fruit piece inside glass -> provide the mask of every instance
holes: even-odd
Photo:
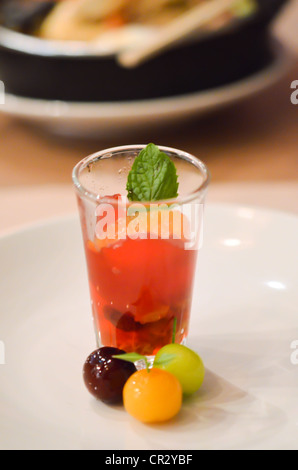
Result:
[[[76,166],[73,177],[77,193],[87,264],[94,324],[98,347],[105,346],[116,347],[128,352],[134,352],[149,356],[155,355],[163,346],[172,342],[174,333],[176,343],[184,343],[188,335],[198,249],[200,241],[198,236],[202,228],[202,207],[204,203],[208,181],[208,172],[206,166],[198,159],[182,151],[162,147],[158,147],[173,159],[176,167],[179,181],[179,197],[173,201],[141,202],[141,209],[127,200],[126,184],[128,174],[135,158],[145,146],[128,146],[107,150],[88,157]]]

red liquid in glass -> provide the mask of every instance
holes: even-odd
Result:
[[[129,238],[122,240],[86,242],[86,252],[94,319],[103,345],[120,348],[128,352],[137,352],[144,355],[154,355],[161,347],[172,342],[174,323],[175,317],[177,321],[176,334],[176,343],[181,343],[188,334],[189,319],[191,307],[194,276],[197,254],[195,250],[185,251],[184,240],[164,239],[150,239],[148,234],[148,239],[138,239],[134,240]]]

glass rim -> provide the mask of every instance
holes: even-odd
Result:
[[[208,168],[204,162],[190,153],[171,147],[157,145],[162,152],[169,154],[173,154],[182,159],[187,161],[198,169],[199,169],[203,177],[203,180],[197,189],[188,194],[174,198],[155,201],[128,201],[132,204],[140,203],[144,205],[161,204],[176,204],[180,205],[188,203],[198,198],[200,194],[204,194],[210,182],[211,176]],[[72,179],[77,192],[83,197],[97,203],[100,201],[106,203],[115,204],[115,199],[110,196],[101,196],[98,194],[89,190],[82,185],[79,180],[80,172],[86,168],[92,163],[94,163],[108,154],[112,154],[131,151],[140,151],[146,148],[147,144],[137,144],[135,145],[127,145],[114,147],[96,152],[86,157],[76,164],[72,173]],[[123,202],[122,205],[126,206],[128,202]]]

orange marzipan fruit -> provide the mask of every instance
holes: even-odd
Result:
[[[182,388],[177,378],[172,374],[163,370],[153,368],[149,372],[145,369],[136,372],[129,378],[124,387],[123,394],[123,398],[124,406],[127,412],[136,419],[144,423],[155,423],[167,421],[177,415],[181,408],[182,404]]]

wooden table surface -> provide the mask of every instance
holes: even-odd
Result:
[[[298,59],[284,78],[277,84],[256,96],[204,119],[195,119],[186,125],[167,128],[145,135],[136,135],[135,140],[149,141],[184,149],[202,158],[209,166],[214,183],[252,181],[256,182],[281,181],[298,182],[298,107],[290,103],[290,86],[292,81],[298,79]],[[133,136],[95,141],[71,140],[51,136],[28,126],[0,115],[0,188],[49,184],[70,184],[72,168],[81,158],[100,149],[120,144],[132,143]],[[298,50],[298,1],[294,1],[279,20],[276,28],[280,37]]]

